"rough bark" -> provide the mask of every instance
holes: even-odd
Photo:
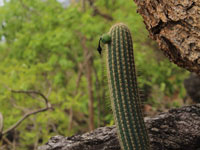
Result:
[[[151,149],[154,150],[196,150],[200,149],[200,104],[196,105],[188,106],[177,109],[173,109],[168,112],[163,113],[155,117],[149,118],[145,118],[145,122],[149,133],[150,139]],[[50,139],[45,145],[39,147],[38,150],[120,150],[119,143],[117,139],[116,129],[113,125],[112,127],[104,127],[96,129],[92,132],[86,133],[82,135],[76,135],[71,137],[55,136]]]
[[[149,32],[152,39],[156,40],[160,48],[169,59],[179,66],[185,68],[190,71],[195,72],[200,75],[200,0],[134,0],[138,6],[138,11],[142,16],[146,25],[146,27]]]

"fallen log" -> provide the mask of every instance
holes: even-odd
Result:
[[[197,105],[187,106],[180,108],[170,110],[167,112],[162,113],[154,117],[145,118],[145,122],[147,127],[150,138],[151,149],[154,150],[200,150],[200,104],[195,104]],[[60,135],[49,138],[51,139],[44,145],[38,147],[38,150],[120,150],[119,142],[118,142],[115,125],[110,127],[102,127],[90,132],[80,135],[76,135],[69,137],[60,136]]]

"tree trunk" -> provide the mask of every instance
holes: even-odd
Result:
[[[146,25],[146,27],[149,32],[152,39],[156,40],[160,48],[167,57],[176,64],[181,67],[185,68],[190,71],[195,72],[200,76],[200,0],[134,0],[138,6],[138,11],[142,16]]]
[[[86,67],[87,77],[88,87],[89,103],[88,105],[89,109],[89,128],[90,130],[94,130],[94,105],[93,107],[94,103],[93,105],[94,101],[93,94],[93,89],[92,84],[93,86],[92,81],[92,71],[91,64],[92,66],[91,62],[91,58],[90,60],[88,60]]]
[[[150,139],[151,149],[154,150],[200,150],[200,104],[196,104],[198,105],[188,106],[176,109],[173,109],[168,112],[162,113],[156,117],[150,118],[145,118],[145,122],[147,127]],[[45,145],[39,147],[38,150],[120,150],[119,142],[118,141],[116,132],[116,128],[114,126],[110,127],[104,127],[96,129],[92,132],[86,133],[82,135],[76,135],[71,137],[55,136],[50,139]]]
[[[89,128],[90,130],[94,130],[94,109],[93,102],[94,104],[93,100],[94,101],[92,82],[92,55],[86,45],[86,39],[87,41],[86,37],[83,37],[82,40],[82,44],[84,52],[84,57],[86,66],[85,67],[86,70],[85,71],[88,87],[87,85],[88,90],[89,100],[88,104],[89,112]]]

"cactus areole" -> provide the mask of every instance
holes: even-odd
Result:
[[[113,112],[118,131],[118,135],[121,147],[124,150],[149,150],[149,140],[147,132],[145,126],[141,109],[141,103],[140,99],[137,85],[137,81],[135,69],[133,49],[133,44],[131,35],[130,31],[126,25],[120,23],[115,25],[110,29],[109,33],[102,36],[100,40],[107,45],[106,56],[107,71],[108,81],[110,91],[110,95],[112,107]]]

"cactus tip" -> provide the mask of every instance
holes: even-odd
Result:
[[[105,44],[107,44],[111,42],[111,36],[108,34],[104,34],[103,36],[102,34],[101,41]]]
[[[101,54],[102,50],[100,42],[101,41],[105,44],[109,44],[111,41],[111,36],[109,34],[105,34],[100,37],[98,46],[97,50],[101,56]]]

